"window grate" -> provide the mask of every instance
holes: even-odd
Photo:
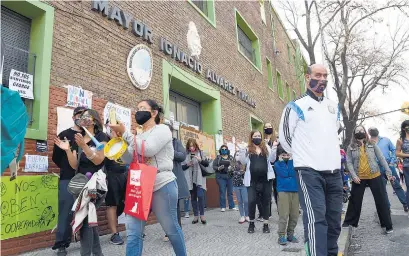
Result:
[[[238,37],[240,49],[243,54],[251,61],[255,64],[256,62],[255,55],[256,57],[255,50],[253,47],[252,42],[250,39],[240,27],[241,26],[237,26],[238,33]]]
[[[208,15],[207,1],[194,0],[190,1],[197,6],[207,17]]]

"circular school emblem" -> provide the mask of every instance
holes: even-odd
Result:
[[[143,44],[139,44],[134,47],[130,52],[127,59],[127,72],[130,79],[133,85],[137,88],[144,90],[149,86],[151,80],[153,67],[153,63],[152,56],[150,48]]]

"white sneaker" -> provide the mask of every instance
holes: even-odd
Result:
[[[242,224],[246,221],[245,217],[243,216],[239,219],[239,223]]]
[[[246,216],[245,219],[245,221],[250,222],[250,220],[248,216]]]
[[[221,212],[225,212],[227,210],[225,208],[221,208]]]
[[[230,210],[238,211],[239,209],[236,207],[232,208]]]
[[[189,212],[186,212],[184,217],[187,218],[189,218]]]

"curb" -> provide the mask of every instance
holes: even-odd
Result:
[[[338,256],[346,256],[348,255],[348,251],[352,234],[352,226],[347,227],[349,228],[342,228],[340,236],[338,242],[339,249]]]

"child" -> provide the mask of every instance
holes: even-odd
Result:
[[[285,245],[289,242],[298,243],[297,239],[294,235],[294,230],[297,224],[299,213],[299,203],[298,190],[293,161],[288,153],[279,145],[277,149],[278,160],[273,164],[277,175],[276,177],[277,181],[278,201],[279,224],[278,231],[279,237],[277,242],[281,245]]]

